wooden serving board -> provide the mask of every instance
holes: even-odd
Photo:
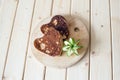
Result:
[[[37,60],[42,63],[46,66],[48,66],[60,68],[65,68],[69,67],[73,65],[79,61],[81,60],[81,59],[85,54],[88,46],[89,40],[89,36],[88,31],[86,27],[81,21],[78,16],[72,15],[73,16],[67,15],[63,15],[66,19],[68,23],[69,26],[68,27],[70,34],[70,36],[68,37],[74,38],[76,40],[80,39],[80,45],[84,46],[83,47],[82,49],[78,50],[79,54],[79,56],[77,56],[73,54],[72,56],[68,57],[65,52],[64,53],[63,51],[61,56],[57,56],[53,57],[48,55],[41,52],[35,48],[33,43],[35,39],[43,36],[42,32],[40,30],[41,25],[45,24],[49,22],[50,22],[50,21],[52,17],[49,17],[40,22],[36,27],[33,32],[31,38],[32,38],[31,41],[31,48],[34,55]]]

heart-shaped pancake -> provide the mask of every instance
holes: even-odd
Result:
[[[61,55],[62,50],[62,46],[63,42],[61,34],[59,32],[59,30],[58,32],[55,28],[51,27],[48,27],[47,25],[43,27],[47,28],[44,30],[46,30],[43,37],[39,38],[37,38],[34,42],[34,46],[39,50],[46,54],[50,55],[51,56]]]
[[[63,37],[63,39],[67,39],[69,35],[69,33],[67,21],[64,17],[60,15],[55,15],[57,16],[53,16],[53,17],[49,23],[47,24],[42,25],[41,30],[43,34],[44,32],[44,35],[47,30],[45,29],[47,29],[46,26],[53,27],[58,31],[60,32],[60,33]]]

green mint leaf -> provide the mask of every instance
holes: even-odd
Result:
[[[69,51],[67,50],[71,47],[69,46],[65,46],[61,49],[64,51]]]
[[[79,49],[83,48],[83,46],[79,46],[78,43],[79,45],[80,40],[75,41],[74,38],[69,38],[68,42],[67,40],[65,41],[64,42],[64,47],[61,49],[66,52],[67,56],[71,56],[72,54],[79,55],[78,50]]]
[[[76,44],[79,44],[80,40],[80,39],[76,41]]]
[[[69,47],[68,53],[67,51],[67,56],[71,56],[73,53],[73,52]]]
[[[70,38],[69,41],[71,44],[72,45],[76,44],[75,43],[75,40],[72,38]]]
[[[76,50],[80,48],[80,46],[74,46],[73,49]]]
[[[73,52],[77,55],[79,55],[78,51],[76,50]]]
[[[65,46],[66,45],[70,45],[70,44],[68,41],[64,41]]]

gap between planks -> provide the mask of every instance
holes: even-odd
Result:
[[[2,75],[2,80],[5,78],[4,74],[7,61],[8,54],[10,45],[12,34],[14,26],[15,19],[16,17],[17,9],[19,4],[19,0],[17,0],[17,5],[16,6],[15,13],[12,25],[12,30],[11,28],[10,36],[7,49],[5,60],[4,67]]]
[[[89,15],[89,48],[88,46],[89,50],[88,48],[89,57],[89,61],[88,74],[88,80],[90,80],[90,58],[91,46],[91,1],[93,0],[89,0],[89,12],[90,10]]]
[[[38,1],[35,0],[34,3],[33,11],[31,21],[30,27],[28,40],[26,52],[25,61],[23,73],[22,80],[24,80],[25,73],[26,65],[27,61],[26,63],[27,60],[28,50],[30,39],[31,30],[33,22],[33,18],[34,16],[36,3]],[[45,80],[46,72],[46,66],[44,66],[43,73],[43,80]],[[50,17],[52,14],[52,12],[54,0],[52,0],[50,13]]]
[[[18,76],[20,76],[22,80],[22,74],[23,72],[21,72],[21,71],[23,71],[24,66],[24,61],[21,63],[23,63],[22,68],[21,70],[17,69],[19,70],[18,72],[19,74],[19,71],[22,73],[21,74],[21,75],[16,75],[17,74],[15,72],[11,72],[9,71],[13,71],[11,69],[15,70],[14,69],[13,67],[15,67],[11,65],[12,66],[10,70],[9,66],[10,67],[10,63],[9,65],[10,61],[12,62],[15,62],[13,61],[15,60],[11,58],[10,60],[9,55],[10,56],[9,52],[14,50],[11,50],[11,46],[14,42],[12,41],[14,40],[18,41],[19,40],[16,40],[15,35],[15,29],[17,29],[16,26],[16,20],[18,22],[22,22],[18,20],[20,20],[23,19],[18,17],[22,16],[22,12],[18,11],[23,9],[23,13],[25,11],[27,11],[27,7],[29,7],[28,11],[31,11],[30,13],[30,17],[24,19],[29,19],[29,25],[30,25],[31,18],[32,14],[32,11],[34,1],[32,0],[30,1],[33,1],[33,3],[29,2],[33,5],[30,6],[29,4],[26,4],[26,2],[22,5],[21,6],[22,2],[21,0],[21,4],[19,1],[18,7],[16,12],[17,14],[16,13],[16,18],[14,22],[14,26],[13,24],[14,27],[12,33],[12,37],[10,42],[10,46],[8,51],[9,51],[7,55],[8,55],[7,59],[5,60],[8,61],[5,67],[4,74],[2,74],[6,77],[9,75],[7,74],[11,75],[10,77],[12,77],[12,74],[13,73],[14,76],[15,74],[17,79],[20,77]],[[25,38],[26,40],[29,34],[29,30],[30,28],[29,27],[31,26],[27,26],[28,28],[28,30],[26,27],[22,27],[27,29],[24,29],[27,30],[27,34]],[[26,42],[26,46],[24,46],[24,49],[26,49],[27,45],[27,39]],[[24,54],[27,53],[25,51],[27,50],[24,50]],[[19,27],[18,28],[19,31],[19,28],[21,29],[23,29]],[[23,58],[19,59],[19,60],[23,60],[21,59]],[[19,33],[20,31],[17,32]],[[15,49],[14,45],[13,46]],[[15,52],[10,52],[13,53]],[[30,8],[31,6],[32,8]],[[27,15],[26,13],[25,15]],[[23,50],[19,50],[21,51]],[[22,53],[23,53],[22,51],[21,54]],[[25,4],[27,5],[24,5]],[[28,15],[29,17],[29,14]],[[12,61],[11,60],[12,59]]]
[[[50,13],[50,16],[52,16],[53,8],[54,0],[52,0]],[[44,76],[43,74],[43,80],[46,80],[46,69],[47,69],[45,65],[44,67],[44,74],[43,72]]]
[[[69,9],[70,8],[70,3],[69,3],[70,1],[68,0],[67,1],[62,0],[61,1],[59,0],[59,1],[55,1],[55,0],[53,0],[51,7],[52,6],[52,9],[51,9],[51,15],[56,15],[56,14],[65,14],[65,13],[69,13],[70,12],[70,9]],[[50,79],[50,75],[52,79],[55,79],[56,78],[57,79],[57,77],[54,78],[54,76],[51,73],[52,73],[58,70],[58,73],[56,74],[56,76],[59,75],[60,73],[64,73],[61,76],[62,78],[61,78],[62,80],[66,80],[67,79],[66,69],[62,69],[63,71],[61,71],[57,69],[53,69],[54,68],[46,67],[46,76],[45,76],[45,80],[49,80]],[[66,2],[69,1],[68,4]],[[64,74],[64,76],[63,75]],[[66,5],[67,5],[67,6]],[[66,7],[65,6],[66,6]],[[69,7],[68,6],[69,6]]]
[[[84,0],[86,1],[82,0],[81,0],[79,4],[78,1],[79,0],[76,0],[74,3],[74,0],[70,2],[74,5],[70,5],[73,6],[70,8],[72,8],[70,12],[72,13],[70,14],[74,14],[72,15],[76,14],[80,16],[82,20],[83,24],[84,22],[86,26],[87,24],[87,28],[89,32],[89,36],[90,34],[90,29],[89,31],[90,25],[90,19],[89,21],[90,17],[89,19],[90,15],[90,12],[89,14],[90,8],[89,10],[90,6],[89,8],[90,4],[89,6],[90,2],[89,0]],[[76,70],[75,72],[74,69],[72,68],[68,68],[68,72],[67,77],[68,75],[67,79],[68,78],[67,80],[70,80],[68,79],[72,80],[73,78],[69,76],[72,76],[71,72],[72,74],[72,72],[76,73],[76,72],[81,73],[82,75],[79,74],[77,75],[81,77],[78,77],[78,79],[83,79],[84,77],[84,80],[88,80],[89,78],[89,65],[88,62],[89,64],[89,52],[90,48],[89,47],[90,46],[89,44],[87,51],[86,50],[86,54],[83,58],[82,60],[81,58],[81,61],[85,59],[86,59],[88,60],[83,61],[83,62],[81,65],[80,63],[80,66],[77,66],[78,70],[78,71]],[[87,61],[86,64],[87,62],[88,66],[84,68],[86,69],[84,71],[82,70],[83,63],[86,63],[84,62],[86,61]],[[82,8],[80,8],[80,9],[76,7],[77,9],[74,8],[74,6],[78,6],[81,7],[79,5],[81,5]],[[84,72],[86,73],[84,73],[82,74],[81,70],[83,71]],[[80,4],[83,4],[84,2],[84,5],[82,5]],[[76,77],[78,76],[75,77],[73,77],[77,79]],[[77,1],[77,5],[76,3]],[[87,15],[86,13],[87,11]],[[88,39],[90,40],[90,38]],[[89,42],[90,45],[90,41]],[[79,68],[80,68],[81,68],[80,70]],[[73,69],[73,72],[72,70]]]
[[[44,74],[43,72],[44,76],[43,74],[43,80],[47,80],[45,79],[46,73],[46,66],[44,66],[44,72],[43,70]]]
[[[50,15],[51,17],[52,15],[53,8],[54,0],[52,0],[51,6]]]
[[[72,0],[70,0],[70,5],[69,12],[70,16],[72,12],[71,11],[72,4]],[[67,76],[68,70],[67,72],[68,68],[66,68],[65,71],[65,80],[68,80]]]
[[[111,5],[110,4],[111,4],[110,0],[109,0],[109,11],[110,23],[110,37],[111,49],[111,79],[113,80],[113,58],[112,53],[113,55],[112,44],[112,32],[111,19]]]
[[[32,11],[32,15],[31,19],[29,32],[27,44],[26,51],[25,60],[24,64],[23,73],[22,80],[24,80],[24,76],[26,64],[27,56],[29,44],[31,31],[32,24],[34,13],[35,8],[36,0],[34,0],[33,10]]]
[[[111,76],[112,76],[112,43],[111,42],[112,42],[112,39],[111,39],[112,38],[112,35],[111,35],[111,19],[110,19],[110,15],[111,13],[110,13],[110,3],[109,0],[106,0],[107,2],[105,4],[107,4],[107,8],[106,8],[108,12],[107,12],[108,14],[105,13],[103,15],[106,16],[108,19],[106,19],[109,25],[108,25],[108,29],[110,30],[108,32],[107,34],[108,34],[108,38],[109,38],[108,42],[109,42],[108,44],[110,45],[108,47],[110,50],[109,50],[110,52],[109,52],[110,53],[108,59],[109,60],[109,69],[108,69],[109,72],[109,69],[110,69],[111,72],[109,73],[110,76],[107,76],[106,77],[105,76],[103,77],[104,80],[106,78],[112,80],[112,77]],[[95,2],[94,2],[91,0],[92,2],[91,2],[91,7],[92,7],[92,9],[93,9],[92,11],[94,12],[91,12],[91,16],[93,17],[91,18],[91,26],[92,26],[92,23],[95,24],[96,21],[94,21],[94,17],[92,13],[94,13],[95,11],[93,11],[93,10],[96,10],[97,12],[102,11],[102,8],[100,8],[100,10],[99,10],[99,8],[98,8],[98,11],[96,10],[97,8],[94,9],[95,6]],[[96,78],[93,78],[92,72],[94,73],[95,76],[95,72],[93,72],[94,70],[92,70],[93,68],[90,68],[90,79],[95,79],[98,78],[99,80],[100,76],[102,77],[103,75],[99,73],[100,75],[97,75],[97,77]],[[91,65],[90,67],[92,67],[92,63],[95,64],[93,63],[94,61],[93,61],[94,59],[92,56],[90,56],[90,62],[92,62],[90,65]],[[93,34],[92,30],[94,30],[94,28],[97,29],[94,27],[91,29],[91,34]],[[92,46],[93,44],[91,45],[91,51],[92,51]],[[104,40],[104,39],[102,39],[102,37],[100,39]],[[95,18],[96,20],[98,17]],[[105,5],[102,6],[105,7]],[[94,39],[91,39],[91,40],[94,40]],[[93,46],[93,49],[94,49],[94,46]],[[102,55],[101,55],[101,58],[102,58]],[[98,67],[103,65],[100,65]],[[104,72],[104,71],[101,71],[101,72]],[[108,73],[106,73],[106,76]],[[99,35],[100,33],[98,34]],[[104,51],[101,51],[104,52]],[[106,68],[106,67],[103,67]],[[94,3],[92,4],[92,3]],[[109,15],[107,16],[107,15]],[[93,42],[93,43],[95,43]],[[101,48],[101,49],[103,49]],[[100,57],[98,59],[100,58]],[[97,3],[97,2],[96,2]],[[97,6],[98,7],[98,6]],[[104,11],[104,10],[103,10]],[[105,14],[106,14],[106,15]],[[104,19],[104,18],[103,18]],[[98,21],[99,21],[99,20]],[[103,22],[102,23],[103,23]],[[105,23],[106,24],[106,23]],[[100,35],[101,36],[101,35]],[[96,40],[95,40],[96,41]],[[96,49],[97,50],[97,49]],[[92,58],[93,58],[93,59]],[[93,61],[93,62],[92,62]],[[100,72],[100,71],[99,72]],[[92,76],[91,75],[92,75]]]
[[[112,48],[112,33],[111,20],[111,4],[110,6],[111,2],[110,1],[112,0],[109,0],[109,10],[110,24],[110,35],[111,49],[111,79],[113,80],[113,60],[112,53],[113,55],[112,51],[113,53]],[[90,59],[91,45],[91,1],[93,0],[90,0],[89,9],[90,10],[89,19],[90,25],[89,23],[90,28],[89,26],[90,30],[89,34],[90,38],[89,36],[90,41],[89,44],[89,50],[90,48],[89,53],[89,74],[88,72],[89,76],[88,74],[88,80],[90,80]]]

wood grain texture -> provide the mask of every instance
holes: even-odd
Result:
[[[110,28],[110,24],[109,7],[109,1],[107,0],[92,0],[91,3],[91,48],[90,65],[90,80],[112,80],[111,74],[112,76],[111,65],[111,47]]]
[[[68,26],[69,32],[69,38],[74,38],[75,40],[76,41],[80,39],[80,45],[84,46],[83,48],[78,50],[79,55],[78,56],[74,55],[70,55],[72,56],[68,57],[65,52],[64,53],[63,51],[61,56],[50,56],[46,54],[41,51],[40,51],[34,47],[34,43],[35,39],[43,37],[43,33],[40,30],[40,29],[42,25],[50,22],[52,17],[50,17],[46,19],[41,22],[40,23],[40,24],[36,26],[35,30],[33,32],[31,39],[32,39],[31,41],[31,45],[33,53],[37,59],[39,61],[45,65],[48,66],[60,68],[67,68],[72,66],[78,62],[79,62],[82,57],[83,59],[83,57],[85,54],[88,47],[89,39],[89,37],[88,30],[87,30],[85,25],[83,24],[78,16],[74,16],[66,15],[68,16],[63,15],[66,19],[67,23],[68,21],[69,28]],[[76,28],[80,29],[77,31],[75,31],[75,27]]]
[[[34,0],[20,0],[18,6],[17,10],[16,17],[13,28],[13,32],[12,33],[10,46],[9,48],[7,60],[5,68],[4,75],[3,75],[5,79],[20,80],[22,79],[23,70],[24,66],[24,62],[26,53],[26,50],[28,38],[30,26],[31,19],[33,7]]]
[[[44,79],[45,71],[44,65],[43,65],[35,59],[31,50],[31,44],[30,46],[31,38],[31,34],[32,34],[34,29],[39,22],[45,18],[49,16],[50,16],[50,14],[52,2],[51,0],[36,0],[34,10],[33,18],[32,22],[31,27],[30,37],[29,44],[28,48],[27,53],[26,65],[24,75],[24,80],[43,80]]]
[[[0,80],[1,80],[4,68],[5,63],[6,61],[7,51],[8,47],[11,34],[12,29],[15,16],[17,5],[18,2],[13,0],[9,0],[9,2],[6,0],[1,8],[2,12],[1,10],[0,17]]]
[[[120,0],[110,0],[110,3],[111,7],[110,5],[111,9],[111,25],[112,33],[111,31],[112,35],[112,50],[113,64],[113,80],[120,80],[120,61],[119,63],[120,59],[120,48],[119,50],[120,46],[120,36],[119,38],[120,34]]]
[[[85,56],[86,57],[82,57],[84,58],[76,65],[70,68],[68,68],[67,73],[67,80],[88,80],[89,66],[89,52],[87,52]],[[88,29],[89,29],[89,0],[72,0],[71,3],[71,14],[78,15],[83,23],[85,24]]]

